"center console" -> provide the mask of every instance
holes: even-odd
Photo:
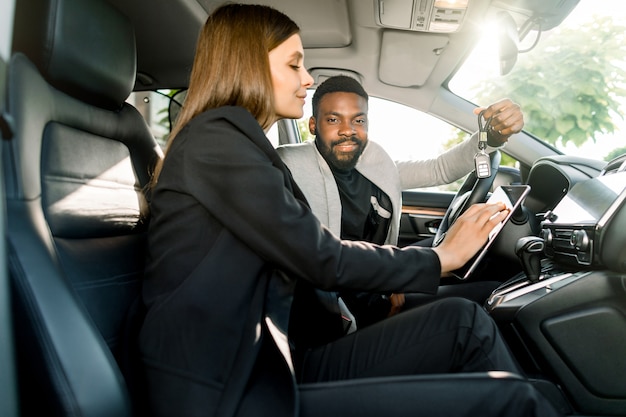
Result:
[[[516,249],[525,271],[499,287],[486,302],[485,307],[498,324],[511,348],[529,375],[538,374],[553,380],[561,388],[579,413],[598,416],[626,416],[626,263],[626,171],[622,170],[577,183],[545,218],[541,225],[541,236],[521,238]]]

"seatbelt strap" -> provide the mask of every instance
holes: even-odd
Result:
[[[3,140],[9,140],[13,138],[13,120],[11,116],[4,112],[0,113],[0,134]]]

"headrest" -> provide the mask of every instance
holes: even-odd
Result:
[[[15,17],[18,28],[28,28],[15,34],[13,47],[15,52],[22,52],[34,62],[48,82],[58,89],[88,103],[107,108],[118,108],[133,90],[136,72],[136,55],[134,31],[129,20],[105,0],[21,0],[16,3]]]

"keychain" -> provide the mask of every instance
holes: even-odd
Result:
[[[487,146],[487,133],[491,123],[493,116],[486,120],[484,127],[483,124],[483,116],[484,110],[478,114],[479,138],[478,145],[479,151],[474,155],[475,168],[475,172],[478,179],[490,178],[491,174],[491,161],[489,156],[485,150]]]

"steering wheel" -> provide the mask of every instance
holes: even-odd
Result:
[[[484,202],[488,193],[492,186],[498,171],[501,159],[501,152],[497,150],[490,154],[491,168],[491,175],[486,178],[477,178],[475,171],[470,173],[453,199],[442,220],[435,235],[432,246],[438,246],[445,236],[445,234],[459,216],[469,208],[472,204]]]

